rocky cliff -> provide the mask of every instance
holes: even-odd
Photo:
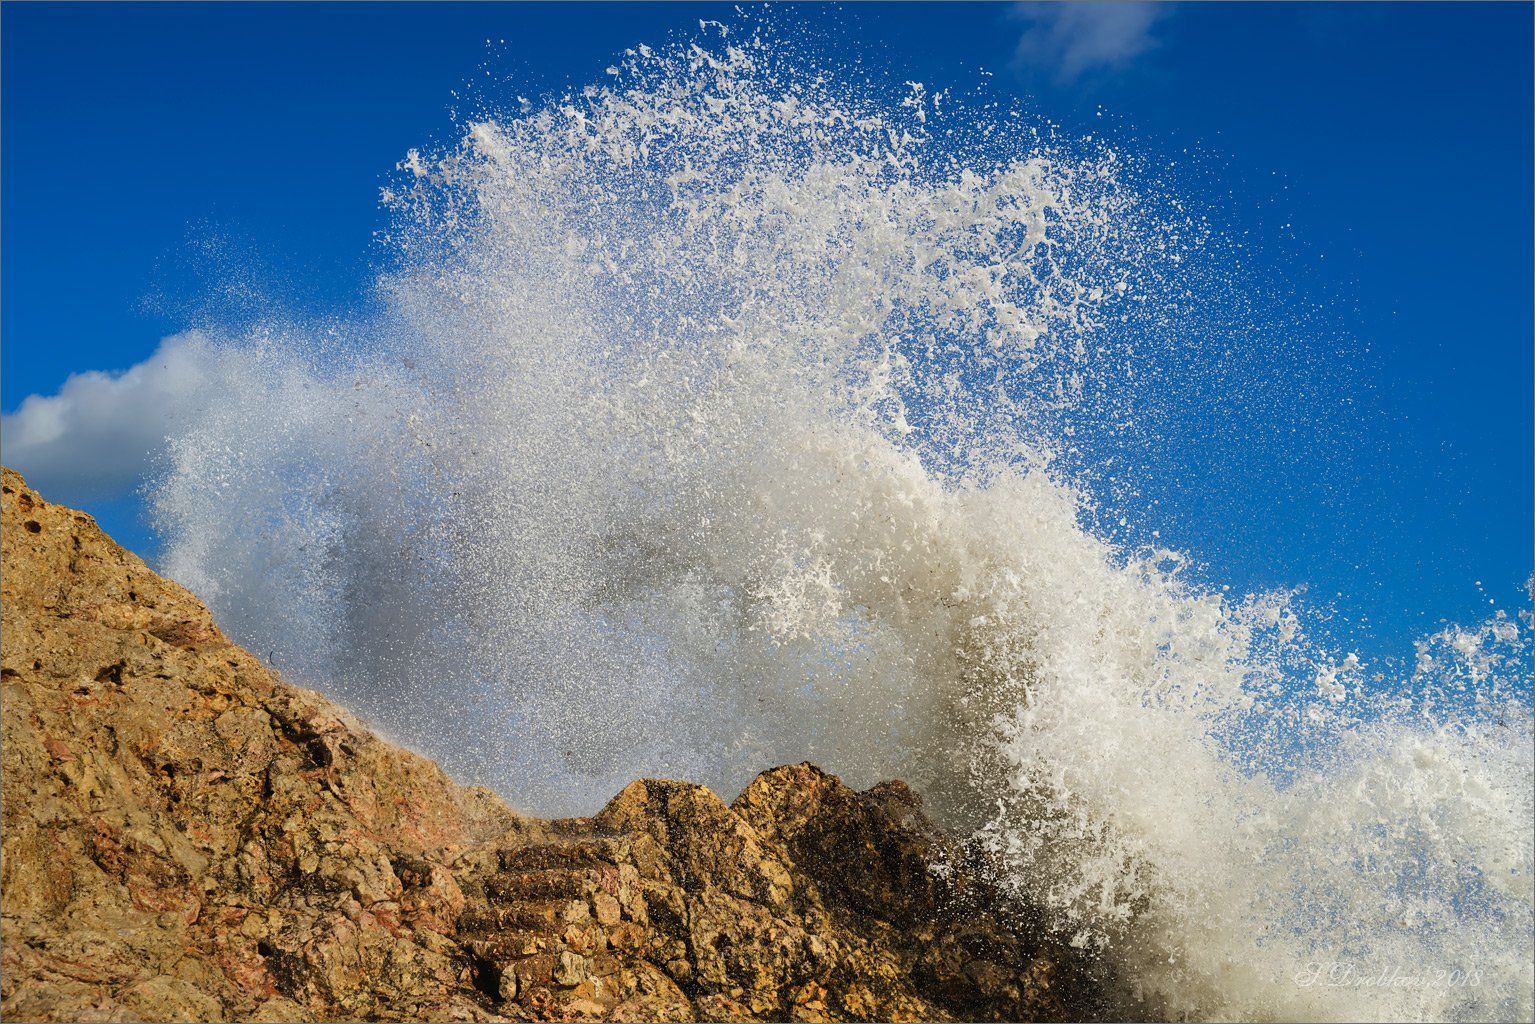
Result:
[[[113,543],[86,514],[45,502],[9,469],[3,476],[3,918],[0,1011],[7,1020],[219,1020],[468,1019],[745,1020],[1046,1019],[1097,1015],[1091,969],[1069,950],[1039,937],[966,867],[965,858],[923,818],[919,798],[898,781],[858,793],[807,763],[764,772],[729,806],[707,788],[676,781],[637,780],[591,819],[544,821],[517,815],[488,791],[458,786],[429,761],[385,743],[323,696],[294,687],[224,636],[195,597]]]

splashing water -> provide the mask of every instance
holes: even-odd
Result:
[[[451,770],[541,813],[589,812],[633,776],[674,775],[732,793],[764,767],[810,758],[860,784],[899,775],[922,787],[942,819],[989,850],[1001,879],[1075,943],[1110,957],[1124,980],[1127,1012],[1222,1018],[1530,1018],[1532,978],[1530,618],[1504,616],[1424,640],[1413,679],[1371,685],[1357,661],[1312,649],[1288,594],[1229,599],[1184,580],[1175,552],[1125,549],[1083,527],[1089,496],[1057,466],[1051,437],[1091,381],[1098,328],[1153,301],[1199,231],[1140,202],[1113,151],[1070,152],[1027,123],[914,88],[901,105],[875,102],[753,40],[629,54],[606,86],[470,125],[459,145],[434,157],[412,152],[391,192],[398,266],[382,283],[389,313],[365,327],[186,340],[242,386],[181,430],[152,497],[170,574],[206,598],[235,635],[301,681],[324,686]]]

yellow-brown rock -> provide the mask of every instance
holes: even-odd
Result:
[[[859,794],[808,764],[765,772],[730,807],[704,787],[657,779],[634,782],[594,818],[546,822],[517,815],[487,791],[457,785],[430,762],[386,743],[325,697],[292,686],[222,634],[203,605],[111,541],[88,515],[45,502],[9,469],[3,479],[3,891],[0,895],[0,1013],[7,1020],[878,1020],[1033,1019],[1093,1015],[1093,978],[1064,948],[1032,936],[922,816],[917,797],[896,782]]]

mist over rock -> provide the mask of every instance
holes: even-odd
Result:
[[[430,761],[380,740],[348,712],[315,693],[294,687],[222,634],[201,602],[113,543],[86,514],[46,502],[8,468],[3,478],[4,657],[3,1015],[10,1020],[133,1020],[554,1019],[675,1020],[1055,1019],[1102,1015],[1105,987],[1084,955],[1049,939],[987,885],[963,852],[925,818],[918,795],[896,782],[858,793],[807,762],[762,773],[730,806],[705,787],[665,780],[634,781],[594,817],[546,821],[517,814],[489,791],[457,785]]]

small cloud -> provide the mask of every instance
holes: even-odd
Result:
[[[1106,0],[1102,2],[1035,2],[1014,4],[1013,16],[1025,24],[1014,54],[1018,64],[1048,70],[1062,84],[1072,83],[1088,73],[1119,68],[1158,45],[1152,29],[1169,14],[1168,5],[1127,0]]]
[[[26,476],[30,484],[56,500],[74,504],[122,495],[141,480],[177,425],[206,408],[217,390],[220,373],[211,343],[197,331],[167,337],[151,357],[121,373],[91,371],[71,375],[55,395],[31,395],[0,423],[0,459]]]

